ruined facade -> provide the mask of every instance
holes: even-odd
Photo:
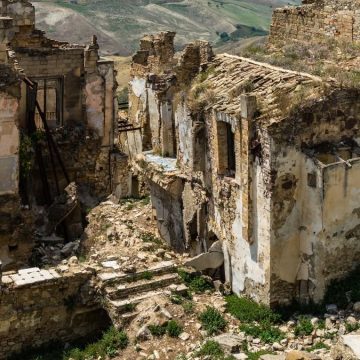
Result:
[[[113,62],[100,59],[98,52],[99,48],[95,36],[89,46],[74,45],[49,39],[35,27],[35,8],[27,1],[11,1],[5,0],[0,2],[0,124],[1,128],[0,169],[0,209],[3,219],[0,237],[0,258],[4,266],[13,266],[17,262],[25,262],[33,243],[34,222],[37,226],[42,226],[41,220],[44,216],[38,207],[48,207],[72,180],[78,185],[86,187],[92,195],[102,197],[111,193],[111,154],[114,148],[115,93],[116,85]],[[69,229],[69,239],[79,236],[79,230],[72,234]],[[47,120],[45,126],[42,116]]]
[[[173,32],[142,39],[140,51],[133,57],[130,86],[130,121],[143,129],[124,138],[132,159],[136,158],[135,171],[141,173],[147,178],[160,234],[176,250],[189,252],[194,256],[208,251],[212,244],[218,241],[222,244],[225,277],[235,293],[245,294],[270,305],[289,303],[295,299],[302,301],[320,301],[330,280],[343,276],[357,265],[360,251],[359,241],[359,181],[360,161],[359,134],[359,91],[355,89],[342,89],[315,76],[283,69],[248,59],[225,54],[214,56],[208,44],[203,42],[189,44],[181,54],[173,54]]]
[[[358,0],[348,1],[350,0],[303,0],[302,6],[279,8],[274,11],[273,18],[270,30],[270,42],[273,43],[279,40],[293,40],[319,42],[337,40],[348,42],[356,42],[360,41],[360,19],[359,8],[360,4]]]

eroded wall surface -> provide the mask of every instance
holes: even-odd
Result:
[[[287,39],[316,42],[328,39],[335,39],[343,41],[360,41],[360,21],[359,8],[360,4],[358,1],[336,0],[331,0],[319,1],[316,0],[312,1],[307,1],[305,5],[296,7],[287,7],[275,10],[273,14],[273,18],[270,30],[270,42],[274,42]]]
[[[38,347],[51,342],[64,342],[89,336],[108,326],[106,314],[100,311],[100,306],[89,285],[91,273],[80,269],[74,269],[62,274],[53,269],[47,270],[40,270],[35,268],[21,270],[17,272],[3,274],[0,295],[1,306],[0,311],[0,343],[1,347],[0,358],[5,359],[11,354],[30,348]]]

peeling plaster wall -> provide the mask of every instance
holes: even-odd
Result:
[[[330,165],[323,167],[304,154],[292,148],[283,148],[276,159],[277,173],[272,194],[271,259],[271,304],[290,303],[295,296],[306,301],[310,299],[320,301],[324,296],[326,287],[331,279],[342,277],[357,264],[360,254],[359,238],[360,220],[358,215],[360,192],[360,160],[351,160],[352,167],[348,168],[345,164],[341,163]],[[316,178],[316,187],[308,186],[308,174],[314,174]],[[303,280],[304,287],[299,286]]]
[[[271,209],[272,213],[271,234],[271,304],[289,303],[297,293],[297,281],[301,279],[307,281],[311,272],[311,265],[308,258],[312,255],[317,236],[321,229],[321,174],[315,163],[304,154],[293,148],[287,147],[280,150],[274,161],[273,166],[278,170],[272,191]],[[309,187],[307,183],[308,173],[315,173],[318,179],[316,188]]]
[[[192,136],[188,136],[191,132],[192,128],[192,120],[185,102],[181,102],[177,107],[174,115],[175,121],[175,125],[177,130],[179,142],[178,147],[178,152],[177,157],[182,166],[186,167],[191,168],[193,160],[194,153],[193,149]]]
[[[183,221],[181,194],[183,189],[183,182],[179,179],[175,179],[169,186],[165,188],[162,186],[151,181],[149,182],[152,204],[156,211],[158,228],[160,235],[171,247],[180,252],[185,250],[184,242]]]

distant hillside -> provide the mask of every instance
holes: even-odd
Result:
[[[104,52],[128,56],[137,49],[139,38],[144,34],[168,30],[177,31],[177,47],[195,39],[206,39],[220,46],[227,42],[266,34],[271,20],[271,14],[274,7],[297,3],[301,0],[146,0],[49,0],[33,2],[37,9],[37,19],[38,27],[48,32],[50,37],[77,43],[83,43],[88,42],[92,34],[96,34]]]

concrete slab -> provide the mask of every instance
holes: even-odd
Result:
[[[360,334],[354,335],[356,334],[349,334],[347,335],[343,335],[342,338],[343,341],[346,346],[350,348],[356,357],[360,359]]]
[[[120,266],[116,260],[112,260],[114,261],[106,261],[101,263],[103,267],[107,268],[111,268],[115,270],[121,269],[120,268]]]
[[[30,268],[18,270],[18,274],[28,274],[36,272],[40,272],[40,269],[36,267],[32,268]]]

